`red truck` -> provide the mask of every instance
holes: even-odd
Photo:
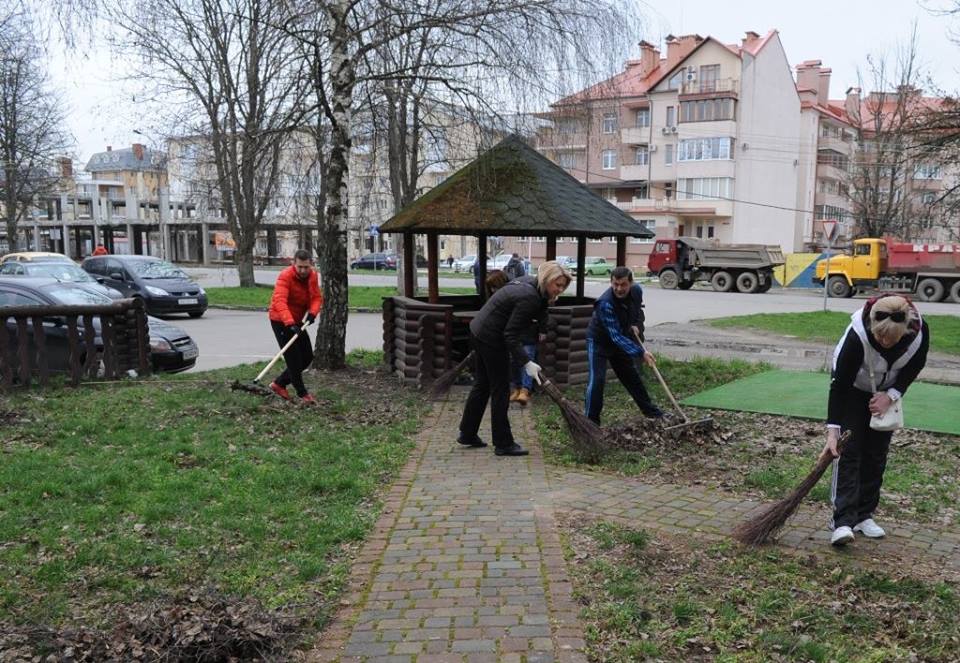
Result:
[[[722,244],[714,240],[686,237],[674,239],[658,239],[647,263],[648,273],[659,277],[660,286],[665,289],[688,289],[697,281],[709,281],[716,292],[727,292],[734,288],[743,293],[767,292],[773,284],[773,268],[785,263],[781,247],[756,244]]]

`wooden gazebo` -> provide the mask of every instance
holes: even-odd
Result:
[[[381,231],[404,234],[403,266],[414,265],[414,234],[426,234],[428,269],[428,296],[416,298],[413,270],[404,268],[404,295],[384,299],[384,359],[401,378],[425,385],[467,352],[468,324],[472,314],[482,306],[482,295],[439,296],[438,237],[443,234],[477,236],[481,282],[485,282],[488,236],[545,236],[547,261],[556,258],[556,237],[576,237],[578,241],[575,295],[562,297],[550,311],[551,323],[547,340],[539,349],[538,359],[550,379],[560,384],[578,383],[586,379],[585,333],[594,300],[584,296],[584,268],[587,238],[616,237],[618,266],[626,263],[626,237],[653,238],[653,233],[615,206],[606,201],[514,135],[499,143],[381,225]]]

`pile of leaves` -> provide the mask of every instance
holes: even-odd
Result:
[[[0,659],[7,661],[53,660],[66,662],[101,661],[214,661],[259,660],[278,656],[289,648],[301,626],[301,618],[268,611],[253,599],[231,600],[215,595],[194,595],[176,599],[168,599],[122,610],[108,631],[82,626],[77,628],[63,627],[58,629],[42,626],[22,626],[0,625]]]
[[[733,436],[733,432],[725,429],[718,425],[703,412],[699,412],[689,419],[696,424],[670,429],[685,422],[678,416],[669,414],[660,419],[634,419],[612,426],[604,427],[604,443],[609,447],[626,451],[655,450],[666,450],[675,449],[679,444],[688,447],[713,447],[726,444]]]

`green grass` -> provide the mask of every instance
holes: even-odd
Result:
[[[419,397],[367,372],[352,369],[307,385],[326,405],[308,409],[228,388],[233,379],[247,381],[257,368],[245,367],[135,383],[18,392],[0,400],[3,460],[0,464],[0,624],[89,624],[108,619],[112,607],[198,589],[261,599],[269,607],[300,607],[316,625],[325,621],[349,569],[349,547],[362,540],[377,517],[376,495],[407,458],[422,407]],[[352,366],[365,366],[380,358],[366,355],[349,358]],[[359,414],[373,396],[381,403],[376,412]]]
[[[238,287],[218,287],[206,289],[210,306],[236,306],[268,308],[273,289],[268,287],[257,286],[252,288]],[[379,309],[382,305],[382,298],[397,294],[396,288],[392,286],[350,286],[348,293],[348,306],[358,308],[375,308]],[[446,287],[441,289],[441,294],[475,294],[476,290],[472,287]],[[421,288],[420,293],[425,294],[425,290]]]
[[[632,661],[651,656],[660,660],[771,661],[827,661],[954,660],[960,629],[955,618],[960,602],[956,586],[939,580],[871,570],[847,560],[818,561],[814,556],[800,558],[779,550],[749,550],[728,542],[706,546],[657,536],[641,547],[625,544],[619,524],[570,522],[564,536],[576,596],[583,610],[590,660]]]
[[[816,341],[837,342],[850,321],[850,314],[844,312],[828,311],[768,314],[756,314],[707,320],[709,325],[721,328],[737,328],[752,329],[807,340]],[[930,327],[931,343],[931,351],[952,354],[960,354],[960,315],[929,315],[924,317]]]

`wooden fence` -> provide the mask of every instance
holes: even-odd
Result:
[[[49,384],[52,373],[65,372],[71,385],[77,385],[85,378],[117,379],[133,368],[142,376],[150,372],[148,323],[144,305],[141,299],[122,299],[107,305],[33,306],[0,307],[0,387],[10,389],[16,386],[30,387],[35,377],[41,386]],[[67,352],[66,365],[49,366],[53,343],[66,344]],[[57,332],[56,342],[48,339],[48,328]],[[101,324],[98,336],[95,319]]]

